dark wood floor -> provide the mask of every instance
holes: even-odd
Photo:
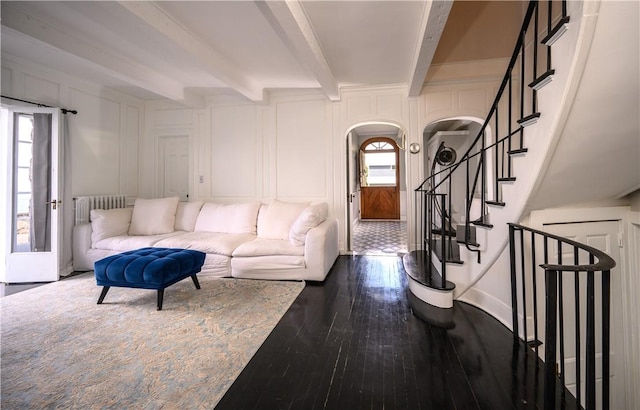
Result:
[[[405,276],[400,258],[388,256],[340,256],[326,281],[319,284],[308,284],[268,338],[218,404],[215,409],[475,409],[542,408],[542,371],[537,369],[535,355],[526,352],[525,344],[514,341],[508,329],[484,312],[467,304],[456,302],[449,325],[442,327],[430,324],[413,315],[408,302]]]

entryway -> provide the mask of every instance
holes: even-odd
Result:
[[[354,253],[364,255],[398,255],[407,253],[407,230],[406,221],[384,221],[360,220],[353,228],[353,236],[352,249]]]
[[[355,254],[380,255],[395,255],[407,253],[406,199],[407,193],[405,171],[404,131],[397,125],[386,122],[371,122],[353,127],[347,134],[347,161],[348,177],[347,236],[348,252]]]
[[[0,152],[7,161],[7,165],[0,173],[0,185],[7,195],[4,202],[0,205],[0,213],[4,219],[0,236],[0,253],[5,264],[0,272],[0,282],[14,284],[23,283],[49,282],[58,280],[60,272],[60,243],[62,228],[62,150],[60,138],[60,110],[52,108],[8,106],[3,104],[0,110],[0,120],[2,141]]]

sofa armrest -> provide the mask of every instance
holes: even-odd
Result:
[[[338,224],[337,219],[332,218],[326,220],[317,226],[311,229],[307,233],[305,243],[305,260],[308,271],[307,279],[320,281],[324,280],[333,264],[339,255],[338,234]]]
[[[72,243],[73,259],[73,267],[75,271],[86,271],[93,270],[93,263],[90,258],[88,258],[87,254],[92,245],[91,236],[92,231],[90,223],[87,223],[74,226],[73,231]]]

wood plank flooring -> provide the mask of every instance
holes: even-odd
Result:
[[[533,353],[527,353],[524,343],[513,339],[509,330],[489,315],[470,305],[456,302],[452,313],[452,323],[445,327],[430,324],[413,315],[407,299],[405,275],[400,258],[389,256],[340,256],[324,283],[308,284],[268,338],[217,405],[216,409],[496,409],[542,408],[542,372]]]

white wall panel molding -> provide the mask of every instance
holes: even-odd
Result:
[[[244,107],[235,107],[217,108],[212,111],[211,126],[211,147],[210,160],[212,165],[211,184],[211,195],[216,198],[225,198],[232,199],[243,198],[244,200],[256,198],[259,194],[257,189],[258,183],[256,176],[260,165],[256,160],[259,148],[256,137],[258,133],[257,126],[258,122],[255,107],[248,106]]]
[[[59,105],[61,97],[60,88],[60,84],[45,78],[25,73],[22,77],[23,98],[30,101],[41,102],[49,102],[50,105]]]
[[[13,71],[7,67],[2,66],[1,69],[0,79],[1,81],[0,90],[1,88],[2,95],[14,95],[13,90],[12,81],[13,83]]]
[[[324,199],[327,195],[327,187],[326,172],[331,163],[327,163],[327,159],[317,153],[326,153],[327,135],[327,118],[325,101],[310,101],[284,102],[276,103],[276,137],[274,165],[275,165],[277,182],[276,197],[284,199],[311,198],[316,197]]]
[[[193,189],[189,190],[192,192],[191,199],[195,200],[199,199],[201,200],[210,196],[211,163],[210,158],[211,143],[210,139],[205,137],[211,134],[210,120],[211,116],[210,108],[195,111],[195,131],[191,146],[192,158],[193,160],[191,165],[194,170],[193,181],[192,179]]]
[[[74,88],[69,88],[69,104],[79,110],[79,114],[69,120],[69,130],[71,142],[71,164],[74,176],[72,183],[72,195],[115,194],[120,192],[121,184],[121,145],[124,139],[121,126],[121,103]]]
[[[130,197],[137,197],[139,184],[139,139],[142,132],[142,111],[139,107],[121,103],[120,114],[123,119],[121,126],[122,141],[120,154],[121,158],[120,187],[120,193]]]
[[[194,110],[187,108],[158,108],[154,110],[154,127],[158,128],[163,127],[185,127],[192,128],[194,123]]]
[[[495,96],[496,90],[500,83],[496,81],[480,81],[478,82],[473,82],[431,86],[425,88],[420,99],[420,124],[421,122],[420,134],[426,126],[435,121],[462,116],[467,117],[475,117],[483,120],[486,116],[493,102],[492,98]]]
[[[11,71],[11,84],[12,88],[9,95],[18,98],[25,98],[24,89],[24,76],[31,76],[41,78],[59,84],[61,88],[60,98],[65,98],[67,94],[62,92],[62,88],[67,87],[71,87],[116,101],[123,102],[133,105],[143,107],[144,101],[132,96],[110,88],[86,81],[81,80],[77,78],[55,70],[50,69],[44,66],[34,64],[15,56],[7,56],[3,55],[2,61],[3,73],[4,78],[4,69]],[[62,104],[66,101],[41,101],[47,104]],[[5,79],[2,79],[3,89],[3,94],[7,94],[4,89]]]
[[[406,96],[406,87],[400,86],[388,86],[384,87],[353,87],[343,91],[341,106],[341,123],[346,134],[347,129],[355,124],[370,121],[387,121],[402,125],[400,128],[405,128],[408,121],[408,99]]]

